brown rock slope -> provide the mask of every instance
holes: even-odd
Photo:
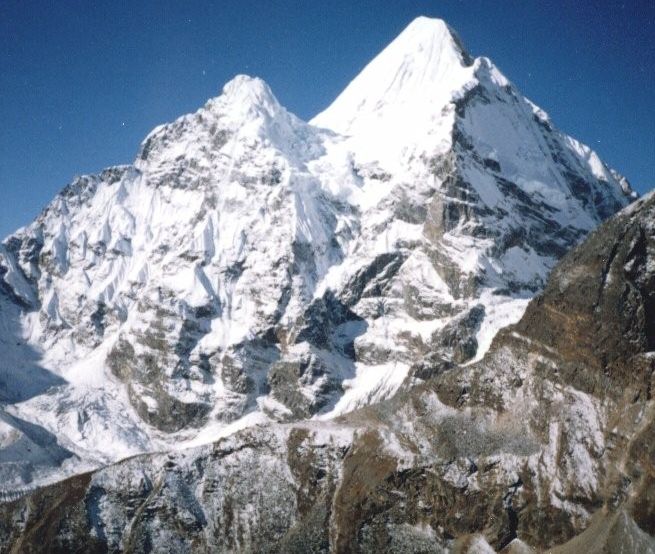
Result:
[[[527,552],[551,549],[555,552],[655,552],[655,402],[652,397],[655,367],[655,195],[649,195],[603,225],[556,267],[543,294],[532,302],[520,323],[501,332],[483,361],[449,370],[424,368],[428,380],[414,382],[392,400],[353,413],[339,420],[252,428],[211,445],[176,453],[145,455],[35,491],[28,496],[0,505],[0,550],[8,552],[446,552]]]

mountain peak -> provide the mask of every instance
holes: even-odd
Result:
[[[439,47],[443,52],[449,51],[459,57],[462,62],[470,65],[470,57],[454,30],[443,20],[438,18],[431,18],[424,16],[419,16],[410,23],[391,44],[400,44],[404,46],[412,46],[416,44],[420,46]]]
[[[379,54],[374,58],[346,88],[333,104],[312,120],[313,124],[326,127],[348,135],[363,121],[370,122],[371,118],[381,120],[383,115],[389,121],[389,107],[411,104],[426,100],[432,102],[449,98],[453,90],[461,87],[470,77],[472,60],[453,30],[442,20],[422,16],[415,19]]]
[[[241,74],[236,76],[224,85],[220,99],[224,102],[229,103],[231,110],[237,109],[238,113],[254,110],[262,110],[272,113],[280,109],[280,105],[267,83],[263,79]]]

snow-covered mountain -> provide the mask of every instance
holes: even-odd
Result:
[[[418,18],[375,58],[328,108],[307,124],[286,111],[261,79],[238,75],[199,111],[154,129],[145,139],[134,163],[76,179],[65,188],[33,223],[4,240],[0,248],[0,402],[0,471],[7,491],[143,452],[201,444],[255,423],[333,417],[393,395],[397,391],[459,364],[481,359],[499,328],[518,321],[529,299],[542,288],[553,264],[587,233],[634,198],[628,183],[587,147],[558,131],[544,112],[522,96],[487,58],[470,58],[451,29],[440,20]]]
[[[191,553],[200,552],[335,553],[526,554],[540,552],[564,554],[655,553],[655,356],[655,192],[612,217],[556,265],[542,294],[532,300],[519,323],[499,331],[483,360],[444,371],[394,397],[329,421],[304,421],[255,426],[209,444],[181,451],[145,454],[47,486],[0,505],[0,548],[9,552],[152,552]]]

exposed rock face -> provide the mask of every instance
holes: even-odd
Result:
[[[561,378],[580,389],[591,394],[622,393],[631,388],[637,396],[649,396],[650,376],[646,370],[648,363],[643,364],[644,354],[655,350],[655,213],[651,197],[607,223],[583,245],[573,250],[552,274],[546,289],[536,302],[531,305],[517,329],[559,353],[568,363],[567,368],[560,368]],[[595,368],[593,381],[585,382],[577,369],[583,366]]]
[[[477,363],[445,370],[391,399],[331,421],[253,427],[209,446],[177,453],[142,456],[48,487],[0,507],[0,545],[24,552],[89,550],[143,552],[165,547],[170,552],[211,551],[306,552],[520,552],[554,548],[553,552],[650,552],[655,552],[655,401],[652,396],[655,374],[654,335],[650,316],[655,289],[655,195],[651,194],[604,224],[555,268],[543,294],[533,300],[519,323],[500,332],[487,355]]]
[[[43,428],[31,436],[53,437],[62,451],[27,471],[22,465],[6,465],[9,491],[140,453],[201,444],[253,423],[335,417],[393,396],[400,388],[482,357],[498,329],[518,320],[529,299],[542,288],[554,262],[600,222],[633,200],[629,186],[588,148],[558,131],[545,113],[524,98],[487,58],[471,58],[445,23],[420,17],[362,71],[328,109],[307,124],[283,109],[263,80],[238,75],[199,111],[154,129],[143,143],[133,164],[78,178],[63,190],[34,222],[0,244],[0,307],[7,320],[0,328],[0,397],[12,419]],[[20,429],[0,441],[0,453],[11,446]]]

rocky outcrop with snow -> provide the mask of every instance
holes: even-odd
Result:
[[[255,426],[211,444],[179,452],[143,455],[88,474],[76,476],[0,506],[0,546],[10,551],[189,552],[342,552],[519,553],[544,551],[565,553],[655,553],[655,401],[651,395],[655,381],[655,195],[651,194],[604,224],[556,266],[543,293],[531,302],[519,323],[500,331],[482,361],[444,371],[390,399],[326,422],[315,421]]]
[[[497,330],[519,319],[529,299],[541,289],[555,261],[597,225],[633,199],[629,186],[588,148],[558,131],[544,112],[522,96],[487,58],[471,58],[443,21],[418,18],[360,73],[328,109],[306,124],[285,110],[262,80],[239,75],[199,111],[153,130],[143,143],[134,163],[76,179],[53,200],[35,222],[5,239],[0,248],[0,308],[2,312],[0,391],[3,422],[9,429],[0,435],[0,460],[7,490],[89,468],[137,453],[201,444],[257,422],[332,418],[389,397],[399,390],[483,355]],[[38,446],[35,460],[12,454],[30,442]]]

